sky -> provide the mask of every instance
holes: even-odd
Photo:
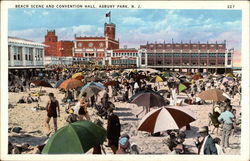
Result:
[[[120,46],[123,47],[125,45],[132,48],[139,48],[139,46],[148,43],[155,42],[162,43],[165,39],[165,42],[171,42],[173,38],[173,42],[190,42],[188,41],[196,42],[200,41],[205,43],[210,42],[210,43],[227,41],[227,48],[235,48],[234,62],[234,66],[241,66],[240,60],[241,50],[241,38],[242,14],[241,10],[196,10],[160,9],[113,9],[109,10],[105,9],[8,9],[8,35],[40,42],[44,42],[44,37],[46,34],[47,30],[55,29],[59,40],[73,40],[75,34],[78,36],[103,36],[104,23],[109,21],[104,15],[110,11],[111,11],[111,21],[116,24],[116,39],[120,39]]]

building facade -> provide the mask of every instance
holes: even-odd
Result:
[[[102,37],[86,37],[76,36],[75,34],[74,49],[74,57],[79,59],[80,58],[81,58],[86,61],[94,61],[98,64],[102,64],[108,49],[109,50],[118,49],[119,47],[119,41],[115,39],[116,25],[112,23],[105,23],[104,26],[104,36]]]
[[[139,59],[140,57],[137,49],[133,48],[121,48],[119,49],[109,50],[105,56],[105,60],[104,60],[103,64],[109,65],[126,66],[124,67],[128,66],[139,67]]]
[[[210,69],[222,69],[224,70],[228,68],[232,68],[233,62],[232,63],[233,57],[233,49],[226,49],[226,42],[218,44],[217,42],[212,44],[208,43],[179,43],[148,43],[145,45],[141,45],[139,52],[141,56],[140,58],[141,66],[143,67],[154,68],[181,69],[185,68],[186,69],[199,69],[203,70],[204,69],[208,71]]]
[[[8,63],[9,69],[19,69],[38,68],[43,68],[45,67],[44,60],[45,60],[44,51],[45,45],[41,43],[39,43],[32,41],[24,39],[13,37],[8,37]]]
[[[51,31],[47,31],[47,35],[45,35],[45,40],[44,44],[46,45],[45,52],[45,63],[48,64],[72,64],[73,60],[73,52],[74,42],[72,41],[58,41],[58,37],[56,35],[55,30],[49,30]]]

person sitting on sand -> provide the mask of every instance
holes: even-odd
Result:
[[[130,149],[130,142],[129,141],[130,137],[126,134],[124,135],[123,135],[120,137],[118,151],[117,149],[116,154],[129,154],[128,150]]]
[[[59,104],[55,97],[54,98],[54,94],[53,93],[49,93],[49,99],[50,99],[47,104],[46,107],[47,112],[47,116],[45,124],[46,128],[47,126],[48,134],[50,133],[50,128],[49,123],[52,116],[53,118],[54,126],[54,130],[57,131],[57,117],[60,117],[60,111]]]

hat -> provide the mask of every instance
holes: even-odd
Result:
[[[198,131],[200,133],[204,132],[208,132],[208,126],[202,126],[204,127],[200,127]]]

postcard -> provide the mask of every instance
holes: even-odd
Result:
[[[1,135],[1,160],[105,160],[149,160],[153,159],[160,160],[208,160],[215,159],[226,160],[231,159],[244,161],[249,159],[249,31],[249,2],[245,1],[104,1],[3,1],[1,7]]]

